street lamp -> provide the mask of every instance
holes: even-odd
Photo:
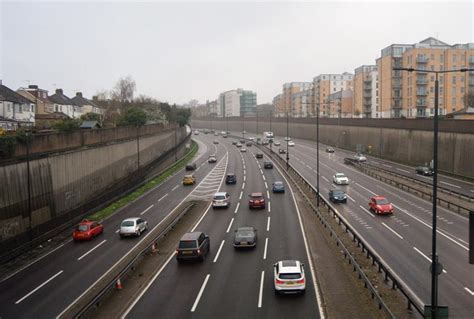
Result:
[[[287,131],[286,134],[286,144],[287,148],[286,157],[286,166],[288,172],[289,166],[289,132],[289,123],[288,110],[286,113]]]
[[[29,223],[29,232],[30,240],[34,239],[33,238],[32,227],[32,216],[31,195],[31,190],[30,169],[30,165],[29,150],[30,136],[30,132],[31,131],[27,130],[25,131],[26,137],[26,149],[27,179],[27,189],[28,203]]]
[[[139,170],[140,166],[140,156],[139,139],[139,125],[136,126],[137,131],[136,129],[137,145],[137,170]]]
[[[438,164],[438,120],[439,86],[438,77],[439,73],[448,73],[461,72],[474,71],[474,69],[465,68],[448,70],[441,70],[437,71],[433,70],[409,68],[394,68],[391,70],[398,71],[418,72],[435,73],[434,121],[433,162],[433,167],[432,202],[432,244],[431,267],[430,266],[431,274],[431,318],[436,319],[438,314],[438,276],[442,271],[442,265],[438,262],[436,237],[437,235],[437,186]]]
[[[317,106],[316,117],[316,121],[317,139],[317,148],[316,146],[317,154],[317,188],[316,186],[317,192],[317,206],[318,208],[320,203],[319,192],[319,182],[320,178],[319,163],[319,102]]]

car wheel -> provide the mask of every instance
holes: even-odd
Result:
[[[141,232],[142,231],[138,230],[136,235],[138,236],[136,237],[140,237],[141,236]]]
[[[123,235],[119,235],[121,241],[123,238],[125,237]]]

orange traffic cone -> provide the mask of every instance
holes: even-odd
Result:
[[[118,278],[116,283],[116,287],[114,287],[118,290],[124,289],[123,288],[123,286],[122,286],[120,278]]]
[[[155,246],[157,246],[156,243],[153,243],[151,250],[153,254],[156,254],[158,251],[157,247]]]

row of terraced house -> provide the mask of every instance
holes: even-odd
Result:
[[[412,44],[393,44],[381,50],[380,56],[374,65],[362,65],[356,68],[353,73],[346,72],[339,74],[321,74],[316,76],[310,82],[293,82],[283,84],[282,93],[273,98],[273,103],[276,117],[315,117],[318,111],[320,117],[403,118],[429,117],[434,115],[435,75],[426,71],[437,71],[461,69],[474,69],[474,43],[450,45],[431,37],[418,43]],[[472,111],[472,106],[464,105],[465,97],[469,91],[474,94],[474,71],[439,74],[439,115],[457,114],[460,118],[463,113],[469,118],[468,111]],[[394,70],[394,68],[414,68],[420,71],[410,72]]]
[[[77,92],[75,96],[71,98],[65,95],[62,89],[56,89],[55,94],[49,95],[47,90],[39,88],[37,85],[30,85],[26,88],[20,88],[15,91],[4,85],[0,79],[0,130],[7,131],[14,131],[21,127],[50,128],[51,124],[59,120],[63,120],[68,118],[77,119],[81,117],[81,115],[89,113],[95,113],[103,117],[106,111],[98,105],[95,97],[91,100],[84,97],[81,92]]]

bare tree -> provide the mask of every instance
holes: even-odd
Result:
[[[120,78],[117,82],[113,91],[112,92],[111,97],[113,100],[117,100],[121,102],[132,102],[133,100],[134,93],[136,90],[136,83],[130,75],[128,75],[128,76],[124,78]]]

